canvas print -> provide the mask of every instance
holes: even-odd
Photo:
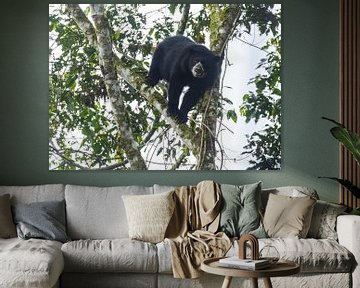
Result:
[[[277,170],[281,167],[281,5],[277,4],[49,4],[49,170]]]

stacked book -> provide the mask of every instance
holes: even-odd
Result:
[[[271,262],[269,260],[265,259],[254,260],[248,259],[241,259],[237,256],[227,258],[223,258],[219,260],[219,266],[231,268],[243,269],[250,270],[256,270],[263,269],[267,268],[271,266]]]

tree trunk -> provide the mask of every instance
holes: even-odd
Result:
[[[113,53],[109,27],[106,19],[104,15],[104,6],[101,4],[91,4],[91,16],[93,20],[95,28],[95,32],[98,46],[99,60],[102,71],[107,92],[110,99],[112,109],[118,129],[120,147],[125,152],[130,165],[131,170],[146,170],[147,168],[137,143],[134,139],[128,120],[127,114],[117,76]]]
[[[218,110],[220,106],[220,81],[219,76],[210,92],[209,90],[204,95],[202,103],[205,107],[202,114],[202,119],[200,151],[196,168],[200,170],[216,170],[216,155],[217,157],[216,144]],[[210,9],[210,49],[216,54],[222,56],[229,39],[230,38],[235,27],[236,22],[240,15],[240,4],[229,4],[224,7],[220,7],[220,5],[212,5]]]

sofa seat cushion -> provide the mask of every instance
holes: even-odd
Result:
[[[61,249],[63,253],[65,262],[65,272],[122,272],[145,273],[156,273],[158,267],[156,246],[150,243],[133,240],[126,238],[120,239],[88,240],[80,240],[68,242],[63,245]]]
[[[261,250],[265,245],[274,246],[279,253],[280,258],[294,261],[300,265],[302,273],[323,273],[332,272],[336,273],[345,272],[345,273],[350,272],[354,264],[354,259],[352,254],[344,247],[334,240],[326,239],[318,239],[278,238],[268,238],[266,239],[259,239],[259,249]],[[159,273],[166,274],[172,273],[171,258],[171,249],[166,240],[157,244],[159,264]],[[238,255],[238,243],[236,240],[227,254],[227,256],[233,256]],[[276,255],[268,255],[272,257]]]
[[[293,261],[300,265],[302,273],[313,272],[311,273],[344,272],[350,272],[354,264],[354,259],[352,254],[343,246],[342,246],[336,241],[328,239],[315,239],[309,238],[305,239],[293,238],[269,238],[265,239],[259,239],[259,247],[260,251],[265,246],[274,246],[278,252],[281,259],[285,259]],[[233,256],[238,252],[237,243],[231,249],[227,254]],[[267,255],[271,257],[276,255]]]
[[[35,287],[39,288],[44,287],[50,287],[54,286],[63,270],[64,264],[64,260],[61,251],[61,243],[59,242],[47,240],[35,239],[24,240],[16,238],[9,239],[0,239],[0,287],[17,287],[21,288],[26,287],[28,288]]]

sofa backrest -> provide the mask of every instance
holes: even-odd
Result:
[[[67,221],[67,233],[71,239],[105,239],[128,238],[128,227],[125,209],[122,198],[123,195],[136,195],[153,194],[153,187],[135,186],[101,187],[88,186],[66,185],[65,190],[66,209]]]
[[[64,200],[65,194],[65,185],[61,184],[46,184],[44,185],[22,186],[0,186],[0,195],[10,194],[11,198],[11,204],[23,203],[27,203],[47,201],[59,201]]]
[[[312,197],[316,199],[320,199],[315,189],[309,187],[299,186],[285,186],[283,187],[279,187],[273,188],[263,189],[261,195],[261,208],[264,213],[264,209],[265,210],[269,196],[269,194],[273,194],[285,196],[298,197],[303,197],[308,196]]]

